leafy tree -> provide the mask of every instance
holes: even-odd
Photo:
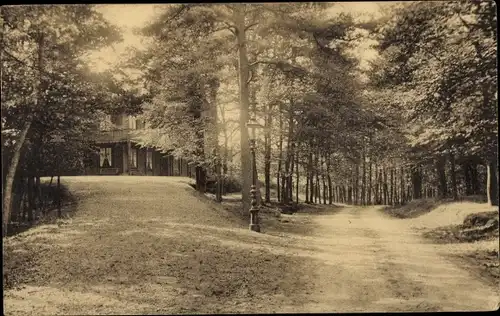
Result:
[[[394,95],[400,95],[398,109],[403,111],[405,122],[413,128],[406,132],[409,145],[417,152],[428,152],[437,162],[437,167],[441,180],[441,196],[446,196],[446,178],[444,173],[445,159],[450,160],[453,192],[456,199],[455,162],[457,158],[469,160],[480,158],[489,170],[489,184],[488,195],[491,204],[498,205],[497,152],[498,146],[496,76],[496,24],[495,6],[493,2],[415,2],[396,8],[393,19],[378,30],[379,49],[382,59],[373,69],[372,82],[379,87],[386,88]],[[416,159],[421,161],[427,158],[420,155]]]
[[[91,49],[97,49],[120,39],[117,29],[110,25],[102,16],[87,5],[48,5],[46,6],[21,6],[3,7],[1,13],[2,25],[2,144],[10,157],[5,178],[3,206],[3,226],[5,235],[11,211],[12,186],[27,138],[32,152],[36,152],[51,133],[59,133],[73,136],[84,130],[91,120],[95,105],[99,104],[107,97],[89,72],[81,58]]]

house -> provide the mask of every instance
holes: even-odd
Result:
[[[190,165],[185,159],[179,159],[175,158],[171,155],[164,154],[154,148],[141,148],[138,144],[133,141],[132,132],[145,127],[145,123],[133,116],[122,114],[118,115],[108,115],[100,125],[94,140],[100,151],[92,155],[85,169],[85,174],[90,175],[138,175],[179,176],[194,177],[195,173],[194,166]]]

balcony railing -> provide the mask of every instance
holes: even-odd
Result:
[[[96,133],[96,137],[95,141],[98,143],[107,143],[122,142],[127,141],[131,139],[131,137],[130,132],[133,130],[125,129],[117,129],[115,130],[103,131],[99,131]]]

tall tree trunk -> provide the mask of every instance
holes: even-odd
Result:
[[[438,188],[439,196],[440,199],[443,199],[447,197],[447,183],[445,167],[446,165],[446,158],[445,156],[441,156],[437,158],[436,165],[436,170],[438,178],[439,184]]]
[[[40,176],[37,175],[35,178],[35,194],[36,198],[35,205],[37,213],[39,214],[43,206],[42,205],[42,198],[41,189]]]
[[[289,196],[290,202],[293,202],[293,175],[295,167],[295,156],[292,152],[291,163],[290,172],[288,177],[289,181],[288,188],[289,186]],[[291,146],[293,147],[293,145]],[[292,149],[293,152],[293,148]]]
[[[418,199],[422,198],[421,194],[422,188],[422,174],[421,167],[418,165],[413,165],[411,171],[411,176],[413,191],[413,199]]]
[[[334,196],[335,190],[334,192],[335,188],[333,186],[331,177],[329,167],[327,167],[327,177],[329,192],[328,190],[329,204],[332,204],[334,200]]]
[[[471,184],[472,194],[475,195],[481,194],[481,191],[479,181],[477,166],[477,165],[475,162],[471,164],[470,168]]]
[[[372,158],[370,153],[369,162],[369,178],[368,189],[367,194],[368,192],[367,200],[369,205],[371,205],[373,204],[372,199],[372,187],[373,189],[372,182]]]
[[[306,179],[305,196],[305,202],[306,204],[310,203],[309,198],[309,187],[310,175],[308,170],[306,170]]]
[[[354,187],[354,204],[357,205],[359,204],[359,164],[357,163],[355,164]]]
[[[293,191],[292,178],[294,170],[294,155],[295,143],[293,139],[294,135],[294,121],[293,123],[294,104],[293,99],[290,99],[290,105],[288,111],[288,124],[287,159],[287,190],[288,188],[287,194],[287,198],[288,202],[293,202],[293,197],[292,195]]]
[[[265,143],[264,157],[265,189],[265,203],[270,203],[271,180],[271,139],[270,134],[271,114],[268,114],[266,122]]]
[[[467,160],[462,163],[462,167],[464,175],[465,195],[468,196],[473,195],[472,185],[471,178],[471,170],[470,165],[468,160]]]
[[[313,155],[310,151],[308,160],[309,176],[310,183],[309,188],[310,192],[309,201],[310,203],[314,203],[314,183],[313,160]]]
[[[278,145],[279,153],[278,164],[277,185],[277,190],[278,200],[279,202],[283,202],[283,188],[284,184],[281,180],[282,176],[282,172],[283,152],[283,119],[282,115],[283,107],[281,103],[280,103],[278,116],[279,118],[279,141]]]
[[[367,182],[366,173],[366,158],[365,149],[363,149],[362,158],[362,176],[361,195],[361,203],[362,205],[366,205],[366,186]]]
[[[21,150],[26,138],[26,136],[31,125],[31,119],[27,119],[25,123],[17,141],[14,147],[14,153],[9,165],[10,165],[6,176],[4,193],[3,202],[3,236],[6,236],[8,224],[10,220],[12,202],[12,190],[14,178],[16,173],[18,164],[20,159]]]
[[[487,163],[487,193],[488,203],[493,206],[498,206],[499,204],[498,171],[498,167],[497,158],[495,157],[494,159],[490,159]]]
[[[251,162],[248,131],[246,125],[249,119],[249,107],[250,103],[249,88],[249,68],[247,52],[247,47],[245,17],[245,7],[239,5],[234,7],[234,19],[237,37],[238,57],[239,88],[240,106],[240,119],[239,117],[240,129],[241,167],[242,178],[242,190],[243,210],[244,214],[249,214],[250,206],[250,195],[251,179],[252,175],[251,170]]]
[[[390,172],[390,191],[389,204],[393,205],[395,204],[394,201],[394,169],[391,165]]]
[[[209,100],[207,103],[209,116],[209,127],[207,133],[209,137],[210,141],[210,147],[212,148],[214,157],[212,157],[214,162],[215,172],[217,180],[216,187],[216,202],[222,202],[222,178],[220,165],[221,159],[221,152],[219,146],[219,123],[217,105],[217,93],[219,86],[219,81],[215,78],[211,78],[208,82],[208,90]],[[186,176],[188,173],[188,167],[186,163]]]
[[[35,187],[34,178],[32,175],[28,175],[27,188],[28,205],[27,212],[27,218],[29,223],[32,223],[34,219],[35,204],[34,185]]]
[[[379,204],[379,175],[378,166],[376,162],[375,163],[375,185],[374,200],[374,204],[378,205]]]
[[[323,193],[323,203],[326,204],[327,204],[327,199],[328,189],[326,184],[326,180],[324,166],[324,162],[320,165],[322,165],[322,175]],[[324,161],[324,156],[323,159]]]
[[[298,155],[299,154],[295,155],[296,174],[296,202],[298,205],[299,201],[299,179],[300,181],[299,174],[300,176],[299,168]]]
[[[61,218],[62,216],[62,191],[60,181],[60,175],[58,175],[57,178],[57,214],[58,218]]]
[[[319,155],[317,154],[315,154],[315,173],[316,177],[315,192],[315,203],[317,203],[319,199],[319,203],[320,205],[321,203],[320,189],[319,170]]]
[[[197,165],[195,169],[196,176],[195,177],[196,185],[196,189],[198,192],[205,193],[206,191],[206,172],[205,167],[198,165]]]
[[[452,193],[453,200],[458,200],[458,188],[457,184],[456,171],[455,156],[452,152],[450,155],[451,179]]]
[[[383,167],[383,203],[385,205],[389,204],[388,203],[388,192],[387,175],[387,171],[385,167]]]
[[[406,203],[405,190],[405,182],[404,178],[405,174],[404,171],[404,167],[400,167],[400,204],[403,205]]]

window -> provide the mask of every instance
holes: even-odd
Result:
[[[143,120],[137,119],[136,122],[136,129],[142,129],[144,128],[144,124]]]
[[[100,148],[100,167],[103,168],[110,168],[112,165],[112,148],[108,147],[104,148]]]
[[[151,151],[147,151],[146,154],[146,164],[147,170],[152,170],[152,162],[153,152]]]
[[[132,129],[137,129],[137,119],[133,116],[129,116],[129,128]]]
[[[132,148],[131,151],[131,159],[130,159],[132,167],[135,168],[137,168],[137,150],[136,148]]]

